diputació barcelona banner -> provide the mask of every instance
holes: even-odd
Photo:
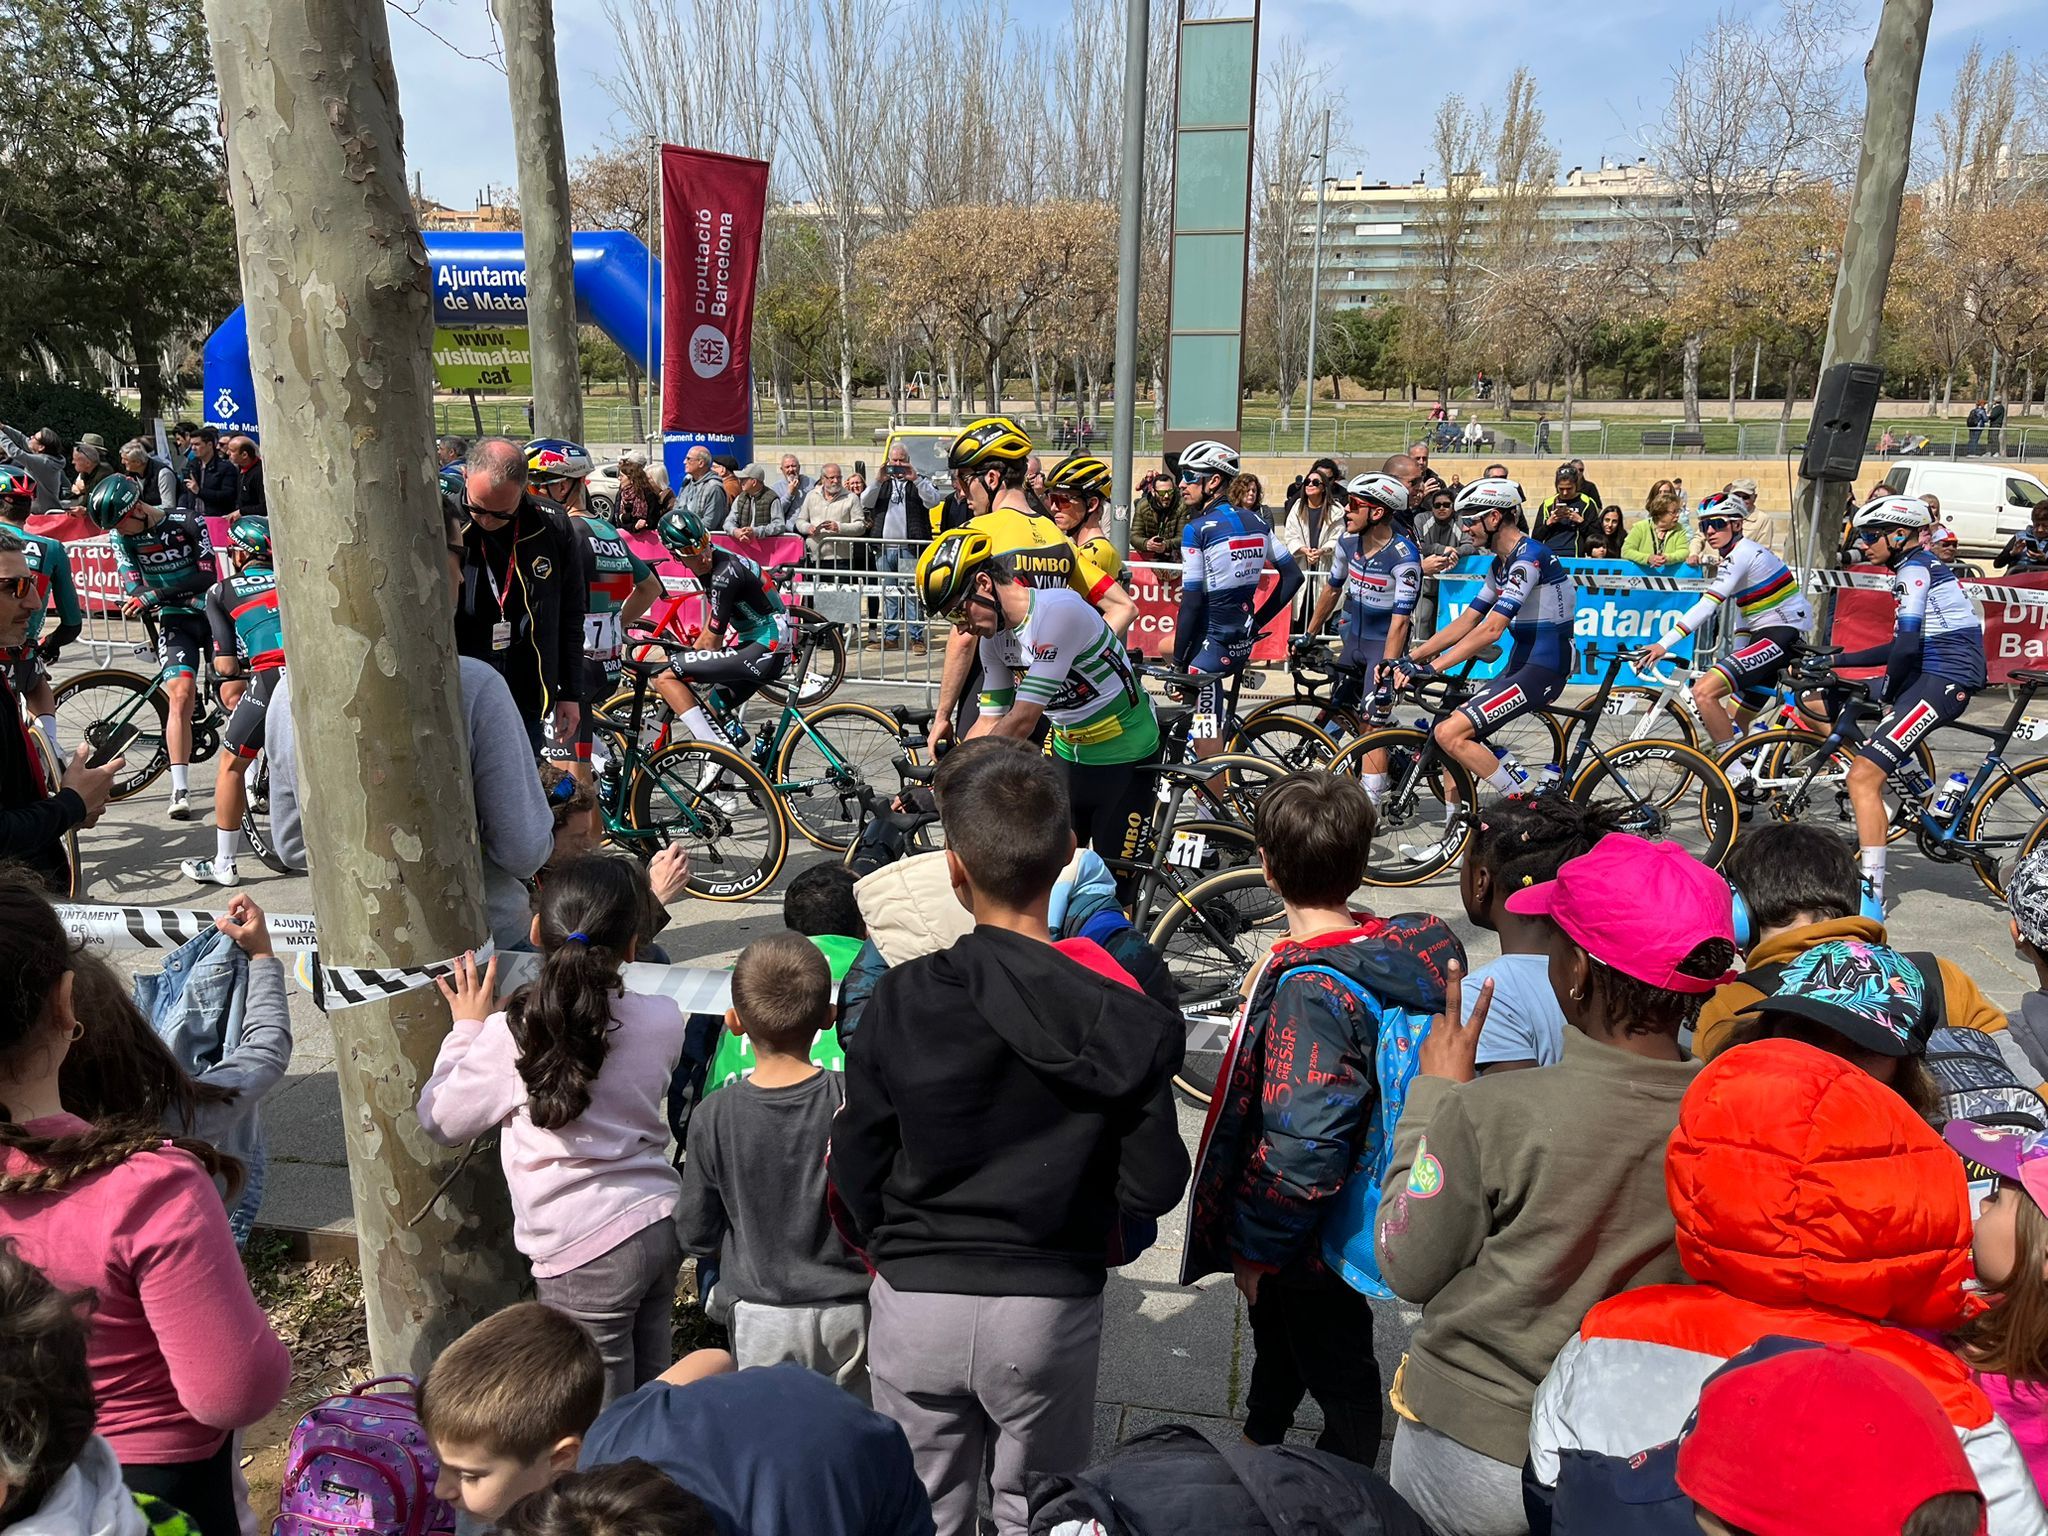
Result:
[[[767,162],[675,146],[663,146],[661,158],[663,201],[663,432],[735,443],[752,435],[749,343],[769,171]]]

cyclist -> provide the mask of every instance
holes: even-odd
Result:
[[[581,537],[584,577],[588,595],[584,624],[585,698],[593,705],[603,702],[618,684],[624,629],[645,613],[662,591],[660,578],[627,544],[615,525],[589,511],[585,482],[594,469],[594,460],[584,446],[564,439],[534,439],[525,445],[529,487],[539,496],[564,508]],[[592,743],[590,710],[580,711],[573,743],[552,743],[548,756],[569,759],[571,773],[579,783],[590,783]]]
[[[1355,477],[1345,486],[1344,528],[1306,633],[1294,643],[1297,650],[1311,645],[1340,600],[1344,608],[1339,622],[1341,648],[1331,700],[1333,708],[1358,710],[1363,704],[1366,679],[1404,655],[1421,587],[1421,554],[1413,540],[1398,531],[1396,519],[1407,512],[1407,489],[1399,480],[1383,473],[1366,473]],[[1387,780],[1385,753],[1375,753],[1361,768],[1361,781],[1376,803],[1384,797]]]
[[[198,671],[210,648],[211,637],[204,611],[205,596],[215,579],[216,569],[205,517],[196,510],[154,507],[143,502],[140,484],[126,475],[114,474],[99,481],[88,499],[89,515],[95,526],[109,533],[126,586],[125,614],[132,616],[148,611],[156,623],[160,665],[164,669],[168,711],[165,733],[171,776],[170,819],[190,820],[189,777]]]
[[[0,660],[17,694],[26,702],[54,751],[63,758],[56,731],[56,703],[48,672],[62,648],[80,633],[83,619],[68,554],[62,542],[30,532],[24,527],[36,497],[36,482],[27,468],[0,464],[0,524],[26,544],[26,561],[37,590],[38,606],[29,619],[25,644],[10,651],[0,649]],[[55,607],[59,623],[47,639],[39,638],[51,606]]]
[[[1513,642],[1507,667],[1491,686],[1434,725],[1438,745],[1479,779],[1506,795],[1521,790],[1527,776],[1489,749],[1485,739],[1504,723],[1548,705],[1562,692],[1573,670],[1576,591],[1557,555],[1526,532],[1522,522],[1523,492],[1513,480],[1490,478],[1465,487],[1457,502],[1461,537],[1494,561],[1473,603],[1399,665],[1410,677],[1434,677],[1433,657],[1446,669],[1472,658],[1506,634]]]
[[[698,515],[677,505],[659,519],[656,532],[669,552],[697,578],[704,595],[704,613],[698,637],[715,643],[704,649],[672,652],[670,673],[653,678],[653,687],[694,739],[729,746],[745,741],[736,721],[731,738],[712,723],[699,706],[696,690],[716,685],[726,706],[735,707],[781,675],[790,660],[791,634],[787,611],[779,598],[767,590],[759,567],[745,557],[712,542]],[[717,644],[730,632],[733,644]]]
[[[1104,617],[1079,595],[1062,586],[1036,586],[1022,579],[986,532],[971,525],[938,536],[917,562],[917,591],[929,614],[942,616],[978,645],[984,676],[981,711],[968,736],[999,734],[1030,739],[1042,717],[1051,724],[1051,752],[1066,768],[1075,836],[1107,858],[1134,859],[1149,816],[1153,777],[1143,770],[1160,761],[1160,733],[1150,697],[1139,684],[1123,645]]]
[[[1258,512],[1229,505],[1226,494],[1240,470],[1238,452],[1213,440],[1200,440],[1183,449],[1178,462],[1180,494],[1188,515],[1181,532],[1183,563],[1181,600],[1176,625],[1174,659],[1178,669],[1214,677],[1198,693],[1191,739],[1198,755],[1209,756],[1219,748],[1226,682],[1241,675],[1258,634],[1277,615],[1286,611],[1303,580],[1301,570],[1269,523]],[[1262,605],[1257,603],[1259,583],[1269,562],[1280,573],[1277,587]]]
[[[223,699],[232,705],[216,772],[215,801],[216,855],[211,859],[181,860],[182,873],[194,882],[233,886],[239,883],[237,867],[246,797],[246,775],[250,764],[262,750],[268,705],[285,666],[269,521],[266,516],[250,515],[239,518],[229,528],[235,572],[209,589],[204,606],[213,641],[213,666],[218,677],[235,680],[235,686],[223,683]]]
[[[995,554],[1006,559],[1014,577],[1033,587],[1068,587],[1098,608],[1119,639],[1127,633],[1138,613],[1133,599],[1069,541],[1052,520],[1033,511],[1023,491],[1032,441],[1012,418],[999,415],[976,419],[955,440],[947,456],[955,494],[963,499],[972,515],[965,525],[987,534]],[[978,655],[975,636],[956,631],[948,637],[938,700],[927,744],[935,756],[945,740],[970,724],[966,709]]]
[[[1901,770],[1916,747],[1931,731],[1958,718],[1986,680],[1982,624],[1954,571],[1918,542],[1933,520],[1924,501],[1911,497],[1887,496],[1864,506],[1854,517],[1854,532],[1866,559],[1894,571],[1892,590],[1898,605],[1893,636],[1887,643],[1840,655],[1834,665],[1843,669],[1884,664],[1887,672],[1871,691],[1888,709],[1859,747],[1849,770],[1847,785],[1857,824],[1865,915],[1882,915],[1889,816],[1881,796],[1886,779]]]
[[[1045,477],[1045,496],[1052,520],[1094,567],[1127,587],[1130,579],[1123,569],[1123,559],[1102,527],[1112,487],[1112,471],[1104,461],[1091,455],[1073,454],[1060,461]]]
[[[1717,744],[1732,742],[1737,728],[1722,700],[1732,693],[1745,719],[1765,701],[1813,616],[1808,603],[1787,564],[1764,545],[1744,535],[1748,504],[1736,495],[1715,495],[1702,503],[1698,527],[1720,564],[1715,580],[1677,623],[1676,634],[1645,649],[1643,665],[1659,663],[1679,639],[1694,632],[1725,603],[1732,602],[1733,633],[1746,641],[1696,680],[1690,693],[1711,740]],[[1742,761],[1730,771],[1731,781],[1747,779],[1750,765]]]

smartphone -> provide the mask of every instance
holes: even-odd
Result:
[[[140,727],[132,722],[116,728],[98,748],[88,762],[88,766],[95,768],[101,767],[121,756],[140,734]]]
[[[857,458],[854,462],[853,467],[854,473],[858,474],[864,479],[868,479],[868,468],[865,460]]]

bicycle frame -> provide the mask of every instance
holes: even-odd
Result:
[[[1995,772],[2011,773],[2003,757],[2041,685],[2031,682],[2021,684],[2004,724],[1995,727],[1976,725],[1957,719],[1940,728],[1985,738],[1990,745],[1965,791],[1946,818],[1935,816],[1926,800],[1902,802],[1895,818],[1917,833],[1928,856],[1958,859],[2016,849],[2025,839],[2024,834],[2009,840],[1990,841],[1963,837],[1959,833]],[[2028,790],[2024,780],[2017,781],[2043,817],[2048,815],[2048,803]],[[1936,855],[1935,848],[1947,851]]]
[[[613,750],[619,761],[617,771],[597,775],[598,804],[607,839],[646,860],[664,842],[663,828],[633,826],[625,818],[625,805],[629,789],[642,774],[650,754],[642,749],[639,739],[647,698],[651,690],[648,676],[629,668],[634,680],[634,698],[629,722],[622,722],[597,710],[593,720],[615,736]],[[708,830],[695,805],[677,797],[665,780],[656,777],[653,783],[687,822],[692,834]]]

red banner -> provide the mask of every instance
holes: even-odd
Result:
[[[2009,682],[2014,669],[2048,667],[2048,605],[1985,598],[1977,607],[1983,624],[1988,682],[1994,684]],[[1838,592],[1829,644],[1853,651],[1889,643],[1895,630],[1896,601],[1888,590],[1876,589],[1846,589]],[[2048,573],[2030,573],[1986,581],[1966,577],[1970,583],[1996,589],[2006,587],[2036,591],[2048,590]],[[1849,568],[1861,574],[1887,575],[1883,567],[1859,565]],[[1862,677],[1877,675],[1883,668],[1853,669],[1844,675]]]
[[[666,145],[662,149],[663,233],[663,431],[741,435],[749,433],[751,401],[749,342],[769,170],[767,162]]]
[[[1129,647],[1156,660],[1171,662],[1181,593],[1180,565],[1134,561],[1128,567],[1133,584],[1132,594],[1140,613],[1126,641]],[[1250,660],[1257,662],[1285,660],[1293,616],[1291,607],[1273,620],[1255,641]],[[1278,574],[1268,569],[1261,577],[1257,599],[1263,603],[1277,586]]]

